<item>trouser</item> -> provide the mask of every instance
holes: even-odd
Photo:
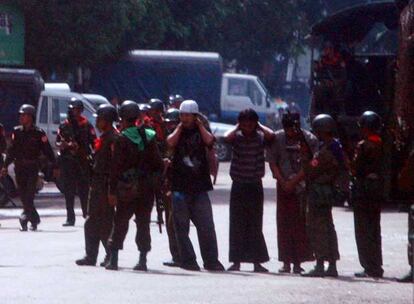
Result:
[[[312,249],[317,260],[334,262],[340,259],[338,248],[338,242],[332,215],[332,207],[328,206],[315,206],[311,203],[308,207],[307,220],[307,225],[308,235],[310,239]]]
[[[196,227],[199,241],[200,249],[204,264],[204,266],[215,265],[218,261],[218,252],[216,235],[214,223],[211,203],[207,192],[205,192],[194,194],[190,194],[179,192],[173,192],[173,215],[175,231],[182,265],[191,265],[196,263],[196,256],[189,236],[190,224],[190,219]]]
[[[135,219],[137,231],[135,240],[139,251],[146,253],[151,250],[151,236],[150,231],[151,213],[153,208],[154,196],[151,184],[144,181],[140,182],[141,188],[138,195],[129,199],[124,199],[126,196],[119,192],[117,206],[114,218],[114,223],[108,243],[110,249],[122,250],[124,241],[128,232],[129,222],[132,216],[135,214]]]
[[[65,158],[61,160],[60,165],[64,190],[64,194],[66,203],[67,215],[67,222],[75,222],[75,214],[74,209],[75,195],[78,194],[80,200],[82,212],[84,217],[86,217],[87,213],[88,195],[90,183],[90,171],[89,166],[87,162],[82,162],[77,159]]]
[[[40,218],[34,204],[34,199],[37,188],[38,174],[38,170],[37,166],[16,166],[15,168],[16,180],[20,195],[23,206],[23,211],[21,215],[21,220],[30,222],[34,225],[40,224]]]
[[[172,258],[173,261],[179,263],[180,261],[179,252],[174,225],[172,207],[172,197],[171,195],[167,196],[167,194],[164,199],[165,201],[165,209],[166,227],[169,243],[169,248]]]
[[[88,207],[88,213],[84,228],[85,230],[85,245],[87,257],[96,262],[99,250],[99,244],[101,241],[107,253],[108,252],[107,242],[112,229],[114,213],[114,208],[108,204],[108,182],[106,177],[95,176],[92,181],[89,194]]]
[[[408,257],[409,265],[412,267],[414,267],[414,204],[412,205],[411,205],[408,222],[408,250],[407,248],[408,253]]]
[[[263,187],[261,181],[256,183],[243,183],[233,182],[231,191],[230,206],[230,244],[229,261],[235,263],[245,262],[252,263],[261,263],[269,261],[268,251],[263,233]]]
[[[381,274],[383,273],[382,264],[381,225],[380,224],[381,214],[379,206],[368,207],[358,206],[360,204],[357,204],[354,209],[354,214],[355,234],[359,258],[360,263],[367,273]]]

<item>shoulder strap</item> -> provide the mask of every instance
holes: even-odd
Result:
[[[147,146],[148,144],[147,135],[146,137],[145,127],[141,126],[142,127],[137,127],[139,133],[142,139],[144,146],[144,151]]]

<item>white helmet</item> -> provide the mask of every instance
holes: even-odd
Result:
[[[180,113],[191,114],[199,114],[199,108],[197,103],[193,100],[186,100],[182,102],[180,106]]]

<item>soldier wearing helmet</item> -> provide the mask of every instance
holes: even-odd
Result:
[[[106,253],[105,259],[100,265],[104,267],[109,260],[109,250],[107,244],[108,239],[112,228],[114,209],[109,202],[108,188],[109,177],[112,172],[112,166],[115,160],[113,154],[114,147],[119,137],[118,132],[114,129],[113,125],[117,120],[117,112],[113,105],[105,104],[98,107],[96,126],[102,134],[95,142],[95,153],[93,165],[93,172],[89,194],[87,218],[84,225],[85,235],[85,249],[86,253],[85,257],[76,261],[76,264],[80,266],[95,266],[98,256],[100,242],[104,246]]]
[[[25,104],[21,106],[19,111],[20,117],[19,116],[20,125],[14,128],[11,139],[11,144],[6,153],[6,158],[2,170],[2,176],[7,176],[9,165],[14,162],[15,167],[16,179],[23,205],[23,212],[20,217],[21,230],[26,232],[29,221],[31,224],[31,230],[36,230],[40,222],[40,218],[34,204],[34,200],[40,165],[40,157],[43,153],[51,163],[55,164],[55,156],[45,132],[34,125],[36,112],[34,106]]]
[[[373,112],[367,111],[360,116],[359,123],[360,131],[363,139],[358,144],[355,156],[351,165],[351,172],[353,177],[352,194],[352,202],[354,210],[355,233],[360,263],[363,268],[362,272],[355,273],[355,277],[372,277],[379,278],[383,277],[382,260],[381,235],[380,217],[383,189],[383,168],[384,152],[383,141],[380,134],[382,126],[382,120],[380,116]]]
[[[136,122],[140,114],[139,105],[132,101],[126,101],[120,106],[119,115],[121,119],[121,128],[119,140],[115,145],[113,149],[113,153],[114,157],[110,175],[109,200],[110,204],[117,207],[115,212],[114,223],[108,243],[110,250],[110,258],[106,266],[107,270],[118,270],[118,252],[123,249],[123,245],[128,229],[128,224],[131,217],[135,214],[137,229],[136,242],[140,254],[138,263],[133,269],[137,271],[147,271],[147,255],[151,248],[150,224],[154,198],[152,186],[152,175],[161,173],[163,169],[163,163],[155,141],[155,132],[147,128],[136,127]]]
[[[315,117],[312,123],[312,128],[320,143],[319,150],[312,159],[311,154],[305,146],[302,147],[302,160],[307,186],[307,220],[308,234],[317,263],[314,269],[301,275],[308,277],[338,277],[336,263],[339,259],[338,242],[332,215],[332,208],[335,201],[335,181],[339,174],[341,165],[344,163],[344,154],[341,145],[334,137],[336,124],[334,120],[330,115],[322,114]],[[324,262],[329,262],[329,266],[326,273],[324,269]]]
[[[59,149],[59,164],[66,204],[67,214],[67,218],[63,226],[74,226],[76,218],[74,211],[74,203],[76,194],[78,195],[81,203],[83,217],[86,218],[87,212],[87,203],[93,153],[94,142],[96,138],[96,134],[95,130],[86,117],[82,115],[84,108],[83,102],[77,98],[73,98],[69,101],[68,108],[68,118],[59,126],[58,133],[56,140],[56,145]]]
[[[184,99],[181,95],[177,94],[173,94],[169,96],[169,99],[170,105],[172,108],[179,109],[181,104],[184,100]]]

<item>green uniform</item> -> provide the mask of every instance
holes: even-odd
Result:
[[[334,183],[340,171],[340,164],[343,160],[343,154],[341,145],[335,140],[331,142],[323,144],[313,160],[306,160],[304,166],[307,183],[307,219],[306,217],[308,235],[310,239],[312,249],[317,260],[333,262],[339,259],[338,242],[332,215],[332,207],[335,200],[335,194]]]
[[[360,142],[357,148],[357,152],[353,162],[354,183],[353,184],[352,198],[354,209],[355,235],[360,263],[367,274],[375,276],[383,276],[382,261],[381,232],[380,222],[383,187],[382,171],[383,157],[383,144],[381,139],[378,135],[374,135]]]

